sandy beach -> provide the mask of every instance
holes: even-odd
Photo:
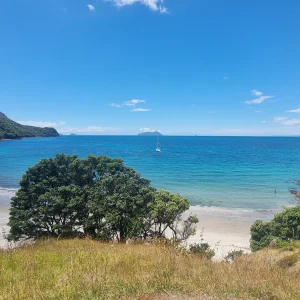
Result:
[[[198,243],[203,239],[203,241],[208,243],[215,250],[216,254],[213,260],[222,260],[227,254],[227,253],[233,250],[242,250],[247,253],[250,252],[250,227],[257,219],[266,220],[270,220],[273,216],[275,212],[267,211],[260,211],[240,210],[228,209],[213,207],[205,207],[191,206],[190,210],[184,214],[184,216],[195,215],[199,218],[199,222],[197,225],[197,233],[189,240],[189,244]]]
[[[250,252],[250,246],[249,242],[250,238],[250,227],[256,219],[268,220],[273,217],[273,212],[269,211],[257,211],[237,210],[212,207],[201,207],[193,206],[184,214],[184,218],[190,215],[196,215],[199,219],[199,223],[197,226],[197,234],[189,239],[189,244],[198,243],[203,239],[204,242],[208,242],[216,252],[215,260],[221,260],[230,250],[243,250],[246,252]],[[0,205],[0,226],[1,230],[0,235],[0,247],[4,247],[8,244],[4,237],[5,232],[8,232],[8,228],[7,224],[9,216],[9,205]]]
[[[4,235],[8,232],[8,228],[9,229],[7,225],[9,217],[9,206],[5,206],[1,205],[0,208],[0,248],[3,247],[5,247],[7,244],[7,240],[6,242]]]

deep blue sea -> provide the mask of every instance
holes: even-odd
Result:
[[[167,189],[187,197],[193,205],[214,206],[228,208],[263,210],[279,209],[283,206],[293,205],[295,199],[289,192],[289,188],[296,188],[296,181],[300,179],[300,138],[292,137],[176,137],[164,136],[160,138],[162,153],[156,153],[156,137],[120,136],[63,136],[56,138],[35,138],[0,142],[0,188],[17,188],[19,180],[27,168],[37,163],[40,159],[53,157],[57,153],[76,154],[81,158],[91,154],[122,158],[127,165],[133,167],[145,177],[151,180],[154,187]]]

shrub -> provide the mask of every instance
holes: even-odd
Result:
[[[234,251],[230,251],[225,258],[225,261],[230,262],[232,262],[233,261],[239,257],[243,256],[245,254],[243,250],[232,250]]]
[[[252,251],[256,251],[263,248],[268,246],[273,239],[278,239],[289,242],[293,240],[300,240],[300,205],[292,208],[286,209],[282,212],[278,214],[269,222],[264,222],[260,220],[256,221],[251,227],[251,239],[250,243]]]
[[[208,243],[196,243],[189,246],[189,248],[190,252],[198,256],[208,259],[210,259],[215,256],[215,252],[210,246]]]

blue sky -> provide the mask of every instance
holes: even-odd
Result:
[[[54,126],[60,133],[95,134],[136,134],[142,131],[159,130],[168,135],[285,135],[300,134],[300,2],[296,0],[254,0],[248,1],[232,0],[111,0],[16,0],[0,2],[0,110],[13,119],[22,123],[43,126]]]

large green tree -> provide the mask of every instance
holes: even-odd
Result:
[[[20,182],[20,188],[15,197],[12,198],[9,223],[10,229],[9,240],[16,240],[27,238],[52,237],[67,237],[85,235],[104,240],[115,240],[124,241],[129,238],[146,238],[156,236],[165,237],[167,228],[171,230],[175,239],[179,236],[187,238],[194,233],[193,225],[198,221],[191,217],[184,221],[180,229],[176,228],[182,213],[189,208],[188,200],[178,195],[163,191],[157,191],[150,185],[150,181],[142,177],[135,170],[124,165],[122,159],[113,159],[103,156],[89,156],[84,159],[80,159],[75,155],[68,156],[63,154],[59,154],[54,158],[44,159],[34,166],[28,169]]]

